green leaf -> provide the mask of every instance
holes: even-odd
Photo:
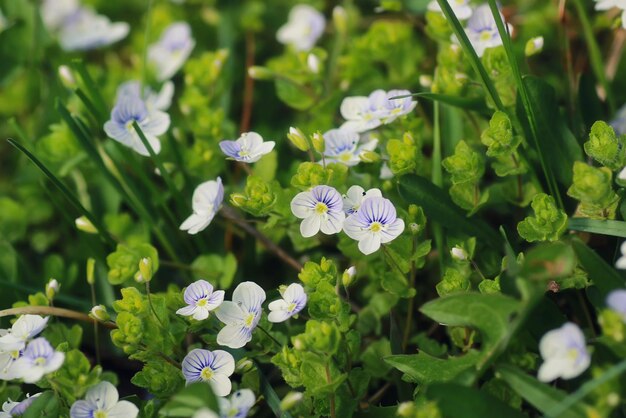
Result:
[[[570,241],[580,264],[587,272],[589,277],[600,291],[604,298],[608,293],[617,288],[621,288],[626,286],[625,281],[620,274],[594,251],[585,244],[577,238]]]
[[[17,254],[12,245],[8,241],[4,240],[0,240],[0,278],[12,282],[16,282],[17,280],[18,265],[17,260]]]
[[[42,393],[26,410],[24,414],[20,417],[25,418],[41,418],[45,417],[54,418],[60,416],[59,407],[59,400],[54,392],[48,391]]]
[[[257,368],[259,371],[259,380],[262,393],[268,405],[274,414],[278,418],[292,418],[291,414],[287,412],[282,410],[280,406],[280,399],[269,382],[267,378],[263,373],[257,362]]]
[[[518,418],[526,418],[526,415],[514,409],[500,400],[479,390],[462,386],[455,384],[437,384],[427,388],[426,394],[428,398],[436,401],[439,409],[445,418],[476,418],[495,417]]]
[[[283,78],[277,78],[275,81],[276,93],[281,100],[291,107],[298,110],[306,110],[315,104],[316,99],[310,91],[308,91],[306,87],[299,84],[295,81]]]
[[[543,413],[553,408],[567,396],[566,393],[554,387],[541,382],[517,368],[512,366],[505,365],[497,368],[496,375],[508,383],[511,388],[525,400]],[[561,418],[586,418],[583,408],[576,408],[562,413]]]
[[[219,407],[218,402],[209,384],[201,382],[197,382],[187,386],[174,395],[171,399],[159,412],[159,416],[176,417],[191,417],[199,408],[208,408],[219,413]]]
[[[437,382],[448,382],[453,381],[467,371],[474,369],[476,364],[482,356],[480,352],[475,350],[471,350],[462,356],[445,359],[438,358],[421,351],[417,354],[388,356],[384,358],[385,362],[404,373],[407,378],[412,381],[423,385],[427,385]]]
[[[416,204],[422,207],[427,217],[439,223],[443,226],[457,233],[462,233],[470,236],[474,236],[496,249],[500,249],[502,244],[502,237],[486,223],[478,219],[468,219],[460,208],[454,204],[449,196],[444,190],[422,177],[415,175],[405,175],[399,179],[399,190],[401,195],[407,202]]]
[[[555,242],[538,245],[526,253],[524,263],[519,275],[533,282],[545,282],[572,275],[576,264],[576,258],[572,247],[562,242]]]
[[[517,229],[520,236],[529,242],[540,241],[557,241],[566,228],[567,222],[567,214],[557,207],[553,197],[542,193],[540,193],[534,196],[531,205],[535,215],[527,217],[517,225]]]
[[[586,218],[570,218],[568,222],[568,229],[572,230],[606,235],[626,238],[626,222],[614,220],[601,220]]]

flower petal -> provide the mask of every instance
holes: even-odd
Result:
[[[298,218],[303,219],[309,217],[317,202],[311,193],[312,192],[301,192],[296,195],[292,200],[290,205],[292,213]]]
[[[92,418],[96,408],[94,404],[85,400],[78,400],[71,406],[70,413],[70,418]]]
[[[107,411],[107,418],[135,418],[139,415],[139,410],[136,405],[126,400],[122,400],[113,407]]]
[[[222,322],[228,325],[235,325],[243,323],[246,314],[238,304],[234,302],[230,301],[224,301],[220,306],[215,312],[218,319]]]
[[[226,396],[231,393],[232,388],[232,384],[230,380],[226,375],[220,374],[215,374],[209,381],[213,390],[214,394],[217,396]]]
[[[220,374],[227,376],[232,375],[235,369],[235,363],[234,359],[232,355],[226,351],[222,350],[213,350],[213,360],[210,366],[215,373]]]
[[[118,402],[119,398],[118,392],[114,385],[106,381],[102,381],[102,382],[94,386],[88,390],[85,399],[96,404],[98,409],[102,409],[106,410],[114,406]]]
[[[309,216],[302,221],[300,225],[300,231],[302,236],[306,238],[312,237],[318,233],[321,227],[322,221],[319,215],[314,214]]]
[[[190,305],[186,306],[177,310],[176,313],[176,314],[184,316],[189,316],[194,315],[197,308],[196,306],[195,306]]]
[[[218,332],[217,338],[217,343],[221,345],[229,347],[234,349],[243,347],[246,343],[250,341],[252,337],[251,332],[242,326],[232,325],[227,325]]]
[[[381,238],[380,234],[368,233],[359,241],[358,248],[363,254],[368,255],[376,251],[380,248],[381,242]]]
[[[290,318],[291,314],[286,310],[277,310],[269,313],[268,318],[269,321],[273,323],[278,323],[283,322]]]
[[[384,243],[390,242],[400,235],[404,231],[405,225],[403,220],[397,217],[396,220],[390,224],[386,226],[386,227],[381,233],[381,242]]]
[[[233,293],[233,302],[240,304],[244,307],[247,312],[258,311],[261,307],[262,303],[265,301],[266,297],[265,291],[257,284],[251,281],[247,281],[239,284]]]

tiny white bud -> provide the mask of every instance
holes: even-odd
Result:
[[[56,279],[52,278],[51,278],[45,287],[45,291],[46,297],[50,300],[52,300],[57,293],[59,292],[60,286],[60,285]]]
[[[332,16],[334,25],[336,29],[339,34],[343,34],[347,33],[348,23],[348,18],[346,10],[341,6],[335,6],[332,12]]]
[[[70,68],[69,67],[65,65],[61,65],[58,69],[58,73],[61,81],[66,88],[72,89],[76,88],[77,83]]]
[[[356,266],[352,266],[347,269],[344,272],[342,276],[342,283],[344,287],[348,287],[353,281],[356,275]]]
[[[300,392],[291,391],[280,401],[280,409],[283,411],[288,411],[302,401],[304,395]]]
[[[106,307],[103,305],[95,305],[90,311],[89,316],[99,321],[100,321],[104,322],[109,320],[110,316],[107,311]]]
[[[311,72],[315,74],[319,73],[320,67],[320,61],[318,57],[315,54],[309,53],[307,59],[307,65]]]
[[[421,75],[419,78],[419,85],[425,88],[430,88],[432,85],[433,81],[433,77],[430,75]]]
[[[92,234],[96,234],[98,232],[94,225],[84,216],[82,216],[76,219],[75,220],[75,224],[78,230],[88,233]]]
[[[468,256],[467,252],[463,249],[457,246],[456,246],[452,248],[450,252],[452,257],[457,260],[463,261],[467,260]]]
[[[525,48],[525,54],[526,56],[530,56],[538,54],[543,51],[544,42],[544,38],[540,36],[541,37],[536,37],[532,38],[526,43]]]

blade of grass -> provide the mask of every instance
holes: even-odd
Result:
[[[453,30],[459,41],[464,52],[467,56],[473,69],[479,76],[482,84],[498,110],[505,111],[504,106],[492,81],[488,75],[477,54],[467,36],[466,32],[457,18],[447,0],[437,0],[445,16],[447,21],[451,23]]]
[[[71,62],[72,67],[76,70],[79,75],[86,90],[89,95],[90,99],[99,115],[98,120],[106,120],[108,113],[108,108],[95,82],[89,73],[83,61],[78,59]]]
[[[81,88],[76,88],[74,92],[84,104],[88,111],[92,114],[96,121],[100,124],[104,124],[105,119],[101,119],[102,116],[97,108],[90,98],[86,94]]]
[[[578,231],[607,235],[626,238],[626,222],[614,220],[600,220],[585,218],[570,218],[568,222],[568,229]]]
[[[582,27],[583,33],[589,54],[592,68],[594,74],[604,90],[611,115],[615,113],[616,108],[614,99],[611,88],[607,79],[600,50],[590,22],[588,18],[587,13],[581,0],[572,0],[579,18]]]
[[[563,210],[563,204],[554,175],[546,161],[546,157],[543,153],[539,141],[538,131],[536,117],[531,103],[529,94],[522,78],[520,69],[515,56],[510,36],[500,13],[496,0],[487,0],[495,21],[515,80],[520,98],[528,120],[534,145],[539,157],[540,162],[550,193],[555,199],[559,207]]]
[[[432,163],[432,171],[431,176],[432,182],[439,187],[443,186],[441,159],[442,161],[440,114],[440,104],[436,100],[433,105],[434,106],[433,125],[433,140]],[[444,262],[444,245],[443,230],[441,224],[438,222],[434,222],[432,227],[436,248],[439,250],[440,256],[438,257],[440,270],[443,274]]]
[[[13,146],[26,155],[28,159],[36,165],[43,173],[65,196],[75,208],[93,224],[104,241],[111,246],[115,246],[115,241],[104,227],[99,220],[94,217],[93,214],[84,207],[73,193],[40,161],[36,157],[17,141],[9,137],[7,141]]]
[[[287,411],[283,411],[280,406],[280,399],[272,387],[270,383],[265,375],[260,368],[260,364],[255,362],[258,372],[259,377],[260,389],[263,394],[268,405],[274,414],[278,418],[292,418],[291,413],[290,415]]]

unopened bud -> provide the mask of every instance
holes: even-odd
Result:
[[[342,283],[344,287],[348,287],[353,282],[356,275],[356,268],[355,266],[351,266],[343,272],[342,279]]]
[[[86,216],[82,216],[76,219],[75,220],[75,224],[77,228],[81,231],[92,234],[96,234],[98,231],[88,218],[84,217]]]
[[[291,143],[297,148],[302,151],[308,151],[310,147],[308,142],[302,131],[298,128],[290,127],[289,132],[287,136]]]
[[[540,36],[541,37],[536,37],[532,38],[526,43],[525,48],[525,55],[528,57],[538,54],[543,50],[544,42],[544,38]]]
[[[467,260],[468,256],[467,252],[462,248],[458,246],[456,246],[452,248],[450,252],[452,257],[457,260],[462,261],[463,261]]]
[[[91,258],[90,257],[87,261],[86,270],[86,277],[87,283],[92,286],[95,282],[95,278],[94,274],[95,268],[95,259]]]
[[[414,217],[416,217],[419,213],[419,208],[418,206],[414,204],[410,204],[408,208],[408,212],[409,216]]]
[[[53,300],[55,295],[59,292],[60,286],[60,285],[56,279],[52,278],[51,278],[45,287],[45,293],[48,300]]]
[[[280,401],[280,409],[283,411],[288,411],[301,402],[303,398],[303,394],[300,392],[291,391]]]
[[[359,155],[360,160],[366,163],[372,163],[376,162],[380,160],[380,155],[377,153],[373,151],[362,151]]]
[[[254,368],[254,364],[251,359],[245,358],[241,358],[236,364],[236,368],[237,372],[242,374],[250,371]]]
[[[238,193],[234,193],[230,195],[230,200],[233,206],[237,207],[241,207],[245,204],[247,199],[246,199],[245,195]]]
[[[306,347],[306,345],[303,340],[300,336],[296,336],[293,340],[293,345],[295,349],[301,351],[305,349]]]
[[[417,411],[414,403],[409,401],[399,403],[396,414],[401,417],[404,418],[409,418],[414,417]]]
[[[409,226],[409,230],[412,235],[416,235],[420,233],[421,232],[421,228],[420,225],[414,222],[410,222],[408,226]]]
[[[314,148],[317,152],[322,153],[325,151],[325,140],[322,134],[318,131],[313,134],[311,138],[312,142]]]
[[[135,280],[139,283],[145,283],[151,281],[153,274],[153,264],[151,258],[145,257],[140,260],[139,265],[139,272],[135,276]]]
[[[332,12],[332,17],[334,26],[338,34],[343,35],[347,34],[348,24],[348,18],[346,10],[341,6],[335,6]]]
[[[319,73],[320,67],[320,61],[318,57],[314,54],[313,53],[309,53],[307,57],[307,65],[311,72],[315,74]]]
[[[69,89],[74,89],[77,85],[75,77],[73,75],[72,71],[69,67],[65,65],[61,65],[58,69],[58,74],[61,81],[64,86]]]
[[[104,322],[108,321],[110,319],[110,315],[109,315],[105,306],[103,305],[95,305],[90,311],[89,316],[99,321]]]
[[[252,66],[248,68],[248,75],[252,78],[258,80],[270,80],[274,79],[274,73],[269,69],[265,67],[257,66]]]
[[[432,85],[433,81],[433,77],[429,75],[421,75],[419,78],[419,85],[425,88],[430,88]]]

